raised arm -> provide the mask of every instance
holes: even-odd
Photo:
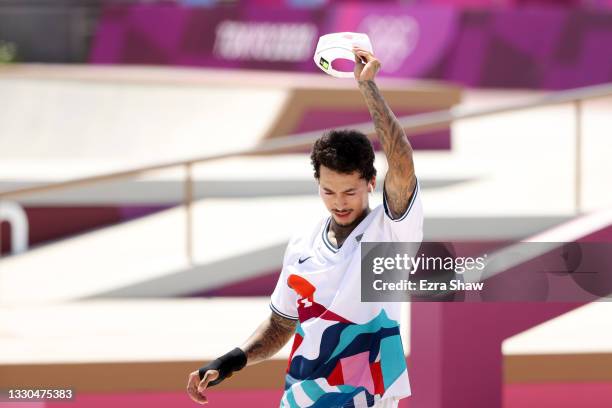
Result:
[[[411,146],[402,127],[382,96],[374,80],[382,64],[369,52],[359,48],[355,48],[356,61],[354,73],[374,123],[376,131],[388,161],[388,168],[384,185],[388,206],[394,218],[400,217],[407,209],[416,185],[416,180]]]
[[[190,373],[188,378],[187,391],[192,400],[204,405],[208,400],[204,393],[209,386],[215,385],[232,376],[233,372],[241,369],[245,366],[256,364],[271,357],[281,349],[293,335],[297,324],[295,320],[287,319],[273,312],[264,320],[242,346],[231,351],[196,371]]]

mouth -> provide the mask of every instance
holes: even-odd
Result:
[[[334,210],[333,213],[337,218],[343,220],[347,219],[352,212],[352,210],[346,210],[340,211]]]

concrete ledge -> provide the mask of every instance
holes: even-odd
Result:
[[[73,388],[79,392],[117,392],[140,391],[172,391],[185,389],[188,374],[203,365],[205,361],[187,361],[183,362],[147,362],[113,363],[51,364],[8,365],[0,366],[0,390],[13,387],[30,388],[50,387],[57,388]],[[214,389],[237,389],[282,388],[284,384],[284,371],[287,365],[286,360],[270,360],[247,368]]]
[[[54,364],[0,365],[0,390],[17,386],[25,388],[53,387],[57,388],[68,387],[73,388],[80,392],[102,392],[165,391],[184,391],[188,374],[202,365],[203,361],[178,361],[174,362],[138,362]],[[594,353],[589,354],[535,355],[513,355],[504,357],[504,373],[505,383],[576,382],[612,382],[612,353]],[[217,386],[215,390],[259,389],[282,389],[287,361],[283,359],[272,359],[257,365],[246,368],[231,379]]]
[[[506,383],[539,382],[603,382],[612,381],[612,353],[587,353],[585,354],[558,354],[536,355],[513,355],[504,357],[504,378]]]

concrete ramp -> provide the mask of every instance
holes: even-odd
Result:
[[[137,285],[139,290],[130,292],[131,296],[176,296],[189,294],[273,270],[281,265],[285,245],[293,233],[312,225],[323,215],[325,210],[317,197],[303,197],[281,198],[276,197],[228,200],[216,199],[205,200],[194,205],[194,222],[193,247],[195,262],[193,266],[188,264],[186,253],[186,217],[184,208],[178,207],[130,222],[68,239],[30,251],[24,254],[3,259],[0,271],[0,304],[25,304],[78,299],[108,293],[120,294],[120,290]]]
[[[0,139],[0,159],[88,160],[105,159],[123,162],[125,167],[132,167],[139,164],[154,163],[245,148],[254,145],[266,131],[285,102],[289,90],[278,87],[254,87],[246,92],[242,86],[232,86],[231,79],[219,82],[199,70],[141,68],[102,68],[55,66],[20,65],[0,68],[0,121],[2,128]]]

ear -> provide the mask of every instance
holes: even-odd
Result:
[[[374,191],[376,186],[376,179],[374,176],[371,181],[368,184],[368,192],[370,193]]]

